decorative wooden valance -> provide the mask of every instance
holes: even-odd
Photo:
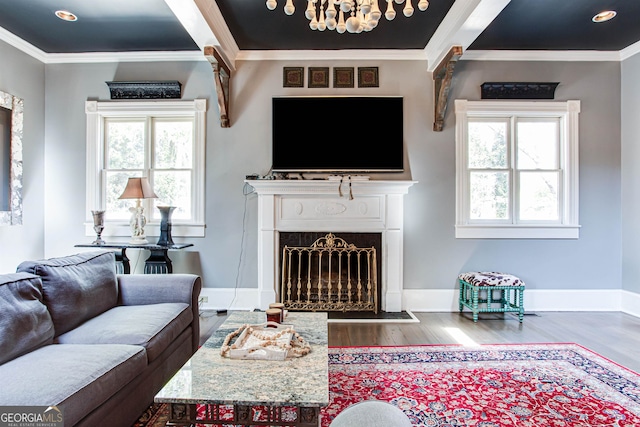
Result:
[[[229,110],[229,86],[231,75],[230,69],[226,64],[214,46],[205,46],[204,51],[204,55],[211,64],[214,74],[220,118],[221,127],[226,128],[230,127]]]
[[[177,99],[181,98],[181,85],[179,81],[123,81],[119,82],[113,81],[105,82],[109,88],[111,99]]]
[[[455,65],[463,53],[462,46],[453,46],[441,62],[435,69],[433,73],[434,84],[434,94],[435,98],[434,103],[435,109],[435,113],[433,131],[443,131],[444,119],[446,111],[448,99],[448,95],[451,85]]]
[[[556,87],[560,84],[557,82],[486,82],[481,85],[481,99],[554,99]]]

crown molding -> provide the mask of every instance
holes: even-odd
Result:
[[[155,62],[178,61],[207,61],[200,50],[194,50],[192,51],[159,51],[137,52],[106,52],[51,54],[46,54],[43,62],[47,64],[74,63],[99,63],[122,62]]]
[[[25,41],[19,37],[1,27],[0,28],[0,40],[1,40],[18,49],[36,59],[44,63],[48,54],[29,43]]]
[[[640,53],[640,41],[635,43],[620,51],[620,54],[621,60],[625,60],[639,53]]]
[[[621,51],[537,51],[515,50],[497,50],[493,51],[477,50],[468,50],[463,52],[462,60],[493,61],[550,61],[565,62],[588,61],[612,61],[617,62],[621,61]]]
[[[424,50],[420,49],[400,50],[374,50],[372,49],[360,50],[302,50],[260,51],[250,50],[240,51],[236,59],[247,61],[278,60],[298,60],[302,61],[319,60],[405,60],[415,60],[426,61],[426,56]]]

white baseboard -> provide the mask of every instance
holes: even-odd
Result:
[[[620,311],[640,318],[640,294],[622,290],[532,290],[524,291],[524,306],[526,312],[547,311]],[[405,289],[402,293],[402,309],[415,312],[458,312],[458,290],[431,289]],[[203,288],[200,295],[208,298],[208,302],[200,304],[202,309],[252,310],[259,307],[259,293],[257,288]]]
[[[638,317],[640,317],[640,294],[622,290],[621,293],[621,311],[628,314]]]

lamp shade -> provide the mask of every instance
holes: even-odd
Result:
[[[137,199],[156,198],[158,197],[154,192],[146,177],[129,177],[126,187],[119,199]]]

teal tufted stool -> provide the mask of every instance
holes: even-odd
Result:
[[[525,285],[523,281],[514,275],[496,272],[469,272],[458,275],[458,281],[460,286],[459,305],[460,313],[465,306],[473,312],[473,321],[477,323],[478,317],[478,313],[497,312],[518,312],[519,322],[522,323],[524,315],[523,296]]]

